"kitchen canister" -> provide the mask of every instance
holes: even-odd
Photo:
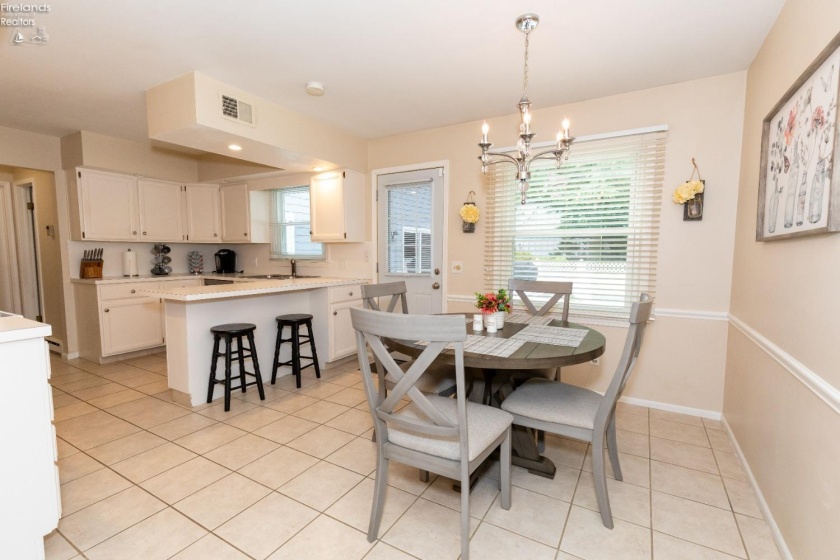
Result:
[[[473,321],[473,332],[481,332],[483,329],[483,318],[482,314],[474,314],[472,319]]]
[[[139,276],[136,257],[136,253],[129,249],[122,255],[123,276],[129,277]]]

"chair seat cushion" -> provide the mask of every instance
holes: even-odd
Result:
[[[565,383],[535,378],[528,381],[518,388],[502,402],[502,409],[516,415],[542,421],[593,430],[595,417],[603,396],[590,390]]]
[[[495,408],[467,401],[467,412],[468,455],[470,462],[481,453],[511,425],[513,418],[511,414]],[[393,444],[443,458],[454,460],[460,460],[460,443],[458,437],[429,436],[403,430],[391,424],[388,428],[389,440]],[[433,395],[427,395],[428,400],[448,418],[457,424],[457,400]],[[432,422],[413,402],[395,414],[399,416]]]
[[[456,384],[455,375],[455,365],[433,364],[421,376],[415,385],[421,392],[425,393],[438,394],[453,388]],[[387,372],[386,379],[389,387],[393,387],[395,382],[391,374]],[[402,368],[406,370],[410,367],[411,362],[402,364]]]

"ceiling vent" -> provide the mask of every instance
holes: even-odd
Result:
[[[253,105],[227,95],[221,94],[221,113],[223,117],[254,126],[254,116]]]

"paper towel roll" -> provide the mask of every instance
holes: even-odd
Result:
[[[129,248],[123,255],[123,276],[138,276],[138,273],[136,257],[136,253],[132,252]]]

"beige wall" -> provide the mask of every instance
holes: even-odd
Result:
[[[727,333],[724,318],[729,306],[732,254],[743,115],[745,73],[737,73],[557,107],[535,109],[532,124],[537,134],[536,141],[553,139],[564,116],[571,118],[573,135],[581,136],[658,125],[669,126],[662,203],[657,308],[672,311],[650,327],[643,360],[625,395],[708,411],[721,411],[723,398],[723,372]],[[483,287],[484,223],[478,222],[475,234],[463,234],[457,212],[470,190],[476,191],[478,208],[486,211],[486,201],[477,156],[481,122],[475,122],[370,141],[369,169],[377,169],[444,160],[449,160],[448,261],[463,261],[464,274],[448,276],[448,296],[468,296]],[[707,185],[707,202],[703,222],[682,222],[682,208],[671,203],[671,191],[691,175],[691,157],[696,157]],[[608,338],[607,353],[599,366],[587,364],[564,372],[564,378],[598,389],[604,389],[616,364],[627,329],[603,327]],[[491,140],[498,146],[513,145],[519,117],[511,115],[489,120]],[[454,300],[449,309],[468,311],[470,304]],[[690,347],[691,359],[685,357]]]
[[[840,445],[837,435],[840,430],[840,405],[833,408],[798,380],[793,374],[826,382],[825,393],[840,401],[840,345],[836,344],[840,330],[840,299],[837,294],[837,279],[840,275],[840,235],[822,235],[791,240],[760,243],[755,242],[756,211],[762,120],[799,76],[838,32],[840,3],[832,0],[789,0],[748,71],[745,119],[735,250],[731,312],[735,323],[742,322],[759,336],[731,335],[728,351],[724,413],[794,557],[800,560],[831,558],[837,555],[836,527],[840,527]]]

